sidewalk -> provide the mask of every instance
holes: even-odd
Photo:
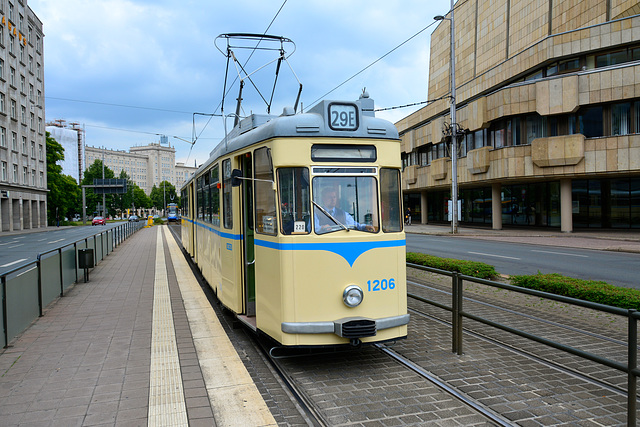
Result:
[[[124,242],[91,271],[89,283],[77,283],[61,298],[52,303],[34,323],[5,349],[0,351],[0,426],[82,426],[105,425],[129,426],[154,425],[216,426],[216,421],[222,425],[275,425],[270,412],[223,331],[211,306],[194,277],[177,245],[164,225],[140,230]],[[241,393],[245,399],[238,399],[233,393]]]
[[[456,237],[522,243],[526,243],[559,247],[568,247],[589,249],[640,253],[640,229],[634,230],[603,230],[599,229],[589,230],[578,230],[571,233],[563,233],[556,229],[549,230],[539,229],[508,228],[500,230],[494,230],[488,227],[479,227],[459,226]],[[405,226],[405,232],[409,234],[442,235],[452,235],[450,225],[442,224],[414,224]]]

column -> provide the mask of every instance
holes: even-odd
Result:
[[[572,218],[572,183],[571,179],[560,179],[560,204],[561,226],[561,231],[568,233],[573,231]]]
[[[428,210],[427,193],[428,192],[424,191],[420,193],[421,197],[421,223],[423,224],[427,224],[428,222]]]
[[[502,204],[501,183],[492,183],[492,228],[495,230],[502,230]]]

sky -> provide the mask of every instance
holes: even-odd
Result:
[[[238,86],[236,67],[230,63],[227,73],[227,39],[217,36],[232,33],[250,33],[282,36],[292,41],[283,44],[288,64],[282,64],[273,96],[271,114],[281,114],[284,107],[294,105],[300,81],[303,86],[300,108],[306,110],[322,99],[353,101],[366,89],[378,109],[427,101],[427,95],[430,36],[437,26],[432,17],[447,14],[451,2],[442,0],[236,0],[232,1],[156,0],[28,0],[28,5],[43,23],[44,39],[45,112],[47,123],[59,119],[78,123],[86,129],[86,145],[128,151],[130,147],[160,142],[160,135],[167,135],[169,143],[176,149],[176,161],[190,165],[203,164],[226,133],[221,111],[226,76],[225,116],[235,112]],[[265,114],[273,86],[278,50],[234,49],[234,53],[260,92],[247,81],[244,88],[241,117],[254,113]],[[395,122],[419,108],[411,107],[378,112],[377,116]],[[279,43],[260,42],[259,48],[280,47]],[[234,45],[255,46],[255,41],[244,42],[233,40]],[[233,118],[227,118],[227,131],[233,127]]]

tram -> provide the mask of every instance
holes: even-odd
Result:
[[[322,101],[307,112],[295,114],[287,107],[281,116],[253,115],[241,120],[181,189],[183,208],[181,222],[183,246],[193,259],[221,303],[254,331],[267,335],[284,346],[319,346],[381,342],[405,338],[407,334],[406,253],[400,190],[400,144],[397,130],[392,123],[375,117],[373,100],[365,92],[357,102]]]
[[[167,218],[168,222],[176,222],[179,220],[178,205],[175,203],[169,203],[167,206]]]

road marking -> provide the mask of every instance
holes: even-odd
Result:
[[[2,246],[12,244],[19,243],[16,241],[10,241],[12,242],[1,243],[0,246]]]
[[[63,239],[59,239],[54,241],[46,242],[49,244],[55,243],[66,240],[65,238],[61,238]]]
[[[568,253],[556,252],[550,251],[536,250],[532,250],[532,252],[546,253],[551,254],[563,255],[570,256],[587,258],[590,256],[584,255],[574,254]]]
[[[20,259],[15,261],[14,261],[0,266],[0,268],[7,267],[9,267],[10,266],[26,260],[27,259]]]
[[[18,244],[14,246],[8,247],[8,249],[11,249],[21,246],[25,245],[21,243],[22,244]]]
[[[482,253],[474,252],[468,252],[469,254],[473,254],[478,255],[492,257],[504,258],[507,259],[520,260],[521,258],[512,257],[506,256],[497,255],[493,254]]]

